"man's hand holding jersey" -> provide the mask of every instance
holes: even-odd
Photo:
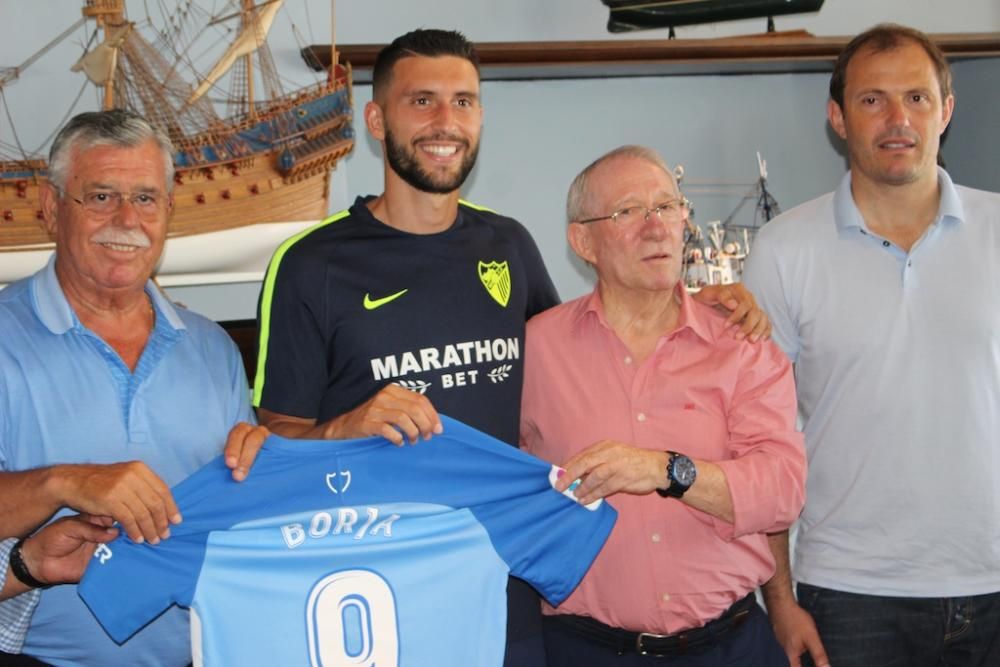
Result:
[[[415,444],[420,439],[426,440],[443,430],[440,417],[430,401],[423,395],[393,384],[383,387],[370,398],[355,408],[326,422],[318,423],[314,420],[280,414],[260,408],[258,414],[260,421],[272,431],[285,437],[312,439],[350,439],[381,435],[398,446],[407,443]]]
[[[98,544],[109,542],[117,536],[119,531],[111,526],[111,517],[98,517],[82,514],[62,518],[48,524],[22,542],[20,546],[21,562],[31,576],[37,581],[47,585],[74,583],[80,580],[89,563]],[[10,564],[3,588],[0,592],[1,601],[28,591],[30,587],[13,574]]]

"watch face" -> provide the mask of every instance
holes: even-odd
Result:
[[[694,483],[696,476],[696,468],[692,460],[686,456],[679,455],[674,458],[672,471],[674,479],[681,485],[687,487]]]

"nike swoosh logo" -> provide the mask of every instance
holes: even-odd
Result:
[[[374,310],[393,301],[407,293],[409,289],[403,289],[403,290],[385,297],[377,299],[371,299],[367,292],[364,297],[363,305],[366,310]]]

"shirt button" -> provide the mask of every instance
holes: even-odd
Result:
[[[653,533],[651,537],[652,542],[656,543],[660,543],[661,537],[659,533]]]
[[[670,600],[670,595],[667,593],[663,593],[665,594],[662,594],[661,598],[663,602],[669,602]]]
[[[630,356],[626,356],[624,359],[624,363],[629,366],[632,362],[632,358]]]
[[[646,416],[645,414],[640,412],[637,416],[637,420],[640,422],[644,422],[646,420]]]
[[[891,245],[889,241],[887,240],[883,240],[882,244],[884,247],[888,247]]]

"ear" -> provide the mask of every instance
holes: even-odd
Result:
[[[58,190],[53,184],[46,182],[39,188],[39,195],[44,227],[50,236],[54,237],[56,232],[56,227],[57,213],[59,205]]]
[[[571,247],[580,258],[589,264],[594,265],[596,260],[594,252],[594,244],[590,227],[586,224],[574,223],[570,223],[567,229],[567,238]]]
[[[841,106],[831,98],[827,105],[827,116],[831,127],[841,138],[846,140],[846,133],[844,115]]]
[[[380,106],[375,101],[370,101],[365,105],[364,112],[365,123],[368,130],[372,137],[379,141],[383,141],[385,137],[384,114]]]
[[[950,123],[953,114],[955,103],[955,99],[953,95],[949,95],[944,101],[942,111],[942,135]]]

